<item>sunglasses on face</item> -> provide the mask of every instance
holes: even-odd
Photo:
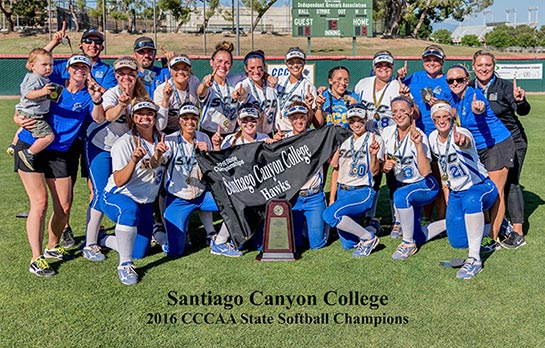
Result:
[[[82,40],[82,43],[88,44],[95,43],[97,45],[102,45],[103,43],[103,41],[99,39],[95,39],[87,38]]]
[[[460,77],[458,78],[447,78],[446,80],[447,84],[451,85],[452,84],[455,82],[459,84],[464,82],[466,81],[466,77]]]

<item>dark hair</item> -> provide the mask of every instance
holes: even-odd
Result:
[[[344,66],[336,66],[332,68],[331,68],[328,73],[328,79],[332,78],[334,74],[337,70],[345,70],[348,74],[350,77],[350,71]]]
[[[464,71],[466,76],[466,77],[470,77],[470,75],[469,71],[464,65],[460,64],[456,64],[452,66],[447,70],[447,72],[453,69],[460,69]]]
[[[213,60],[218,52],[222,51],[228,53],[232,62],[233,58],[232,51],[234,50],[234,46],[233,43],[225,41],[221,41],[223,42],[218,43],[215,48],[215,52],[212,54],[211,59]]]
[[[247,65],[248,60],[254,58],[261,59],[264,65],[265,63],[265,54],[263,50],[256,50],[248,53],[244,58],[244,65]]]
[[[144,96],[142,97],[138,97],[134,98],[131,102],[131,106],[133,106],[141,102],[147,102],[151,103],[155,105],[154,101],[148,96]],[[138,132],[137,132],[135,123],[133,121],[133,113],[132,111],[130,117],[127,117],[127,122],[130,128],[133,135],[134,136],[136,136]],[[154,127],[154,133],[157,138],[160,139],[161,135],[159,131],[156,127],[156,124]],[[155,116],[157,122],[157,111],[156,109]]]
[[[390,105],[394,102],[398,101],[402,101],[406,103],[407,103],[408,106],[412,108],[413,106],[414,108],[414,103],[411,99],[404,96],[397,96],[390,101]]]

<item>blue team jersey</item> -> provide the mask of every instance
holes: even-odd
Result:
[[[360,102],[359,96],[355,93],[347,90],[342,98],[336,98],[332,95],[330,90],[328,89],[322,94],[326,100],[322,107],[323,114],[324,120],[326,125],[335,124],[342,125],[343,128],[349,128],[348,119],[347,121],[346,115],[348,104],[344,97],[349,96]]]
[[[93,105],[91,97],[86,88],[76,93],[71,93],[65,88],[62,92],[58,102],[51,102],[50,111],[46,119],[47,122],[53,130],[55,135],[55,139],[47,148],[47,150],[53,150],[63,152],[67,152],[74,141],[86,125],[92,122],[92,113]],[[24,129],[19,134],[19,139],[28,144],[33,144],[35,140],[32,135],[28,130]]]
[[[165,80],[171,78],[170,73],[168,68],[161,68],[156,66],[152,66],[152,69],[145,69],[144,72],[139,72],[138,74],[142,79],[145,87],[151,99],[153,99],[155,88],[166,81]]]
[[[103,62],[99,59],[92,67],[91,72],[92,77],[94,78],[99,85],[106,89],[108,89],[117,85],[117,81],[116,81],[113,67]],[[50,78],[57,83],[62,83],[69,78],[69,74],[66,68],[66,64],[67,60],[63,59],[64,60],[55,60],[52,73]]]
[[[430,105],[424,101],[423,96],[427,94],[430,90],[434,98],[447,100],[452,103],[452,95],[447,83],[445,75],[437,78],[433,78],[429,77],[426,71],[419,71],[410,75],[403,80],[403,83],[409,87],[414,100],[418,106],[421,114],[421,117],[416,120],[416,125],[429,136],[435,127],[430,115],[431,109]]]
[[[453,102],[453,106],[457,109],[457,113],[460,121],[460,125],[471,132],[475,140],[477,150],[486,149],[507,139],[511,134],[498,117],[494,113],[487,100],[482,93],[482,92],[468,85],[462,99],[452,93]],[[478,100],[485,102],[485,111],[479,115],[475,115],[472,110],[471,106],[475,93]]]

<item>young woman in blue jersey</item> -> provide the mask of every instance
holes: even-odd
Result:
[[[121,282],[126,285],[131,285],[137,283],[139,279],[134,267],[132,259],[145,257],[149,248],[153,226],[153,204],[162,183],[165,167],[162,155],[168,148],[164,141],[164,136],[155,127],[156,122],[157,108],[150,98],[137,98],[132,106],[131,111],[131,130],[119,138],[111,148],[112,164],[113,173],[109,178],[103,194],[101,204],[104,212],[115,224],[115,236],[109,235],[101,239],[101,245],[116,250],[119,254],[118,276]]]
[[[315,125],[332,124],[337,124],[349,129],[349,126],[346,114],[348,106],[358,102],[358,96],[353,92],[348,90],[350,75],[349,70],[343,66],[337,66],[329,70],[328,75],[329,88],[323,87],[318,88],[318,94],[316,98]]]
[[[236,89],[232,92],[232,96],[238,100],[240,104],[253,103],[257,105],[260,112],[260,116],[257,128],[259,132],[271,136],[275,130],[275,120],[278,108],[278,101],[276,89],[269,86],[265,74],[265,56],[263,51],[257,50],[248,53],[244,59],[244,66],[247,77],[242,81],[237,84]]]
[[[275,129],[285,133],[293,129],[287,114],[290,107],[293,102],[298,101],[304,102],[308,105],[310,105],[308,117],[309,117],[309,124],[313,124],[314,102],[316,95],[316,90],[309,80],[303,76],[305,67],[306,55],[299,47],[293,47],[288,49],[285,57],[285,61],[289,74],[280,77],[276,88],[278,96],[279,106],[276,121]]]
[[[115,73],[118,84],[104,93],[102,106],[104,107],[107,122],[100,124],[93,124],[88,128],[85,146],[86,157],[89,170],[89,177],[92,185],[93,197],[88,207],[86,227],[86,243],[83,253],[84,257],[92,261],[104,261],[104,256],[97,245],[98,236],[103,214],[101,207],[101,199],[103,190],[112,171],[111,160],[111,148],[118,138],[129,131],[127,118],[131,111],[131,99],[147,97],[147,92],[137,75],[137,61],[131,57],[121,57],[114,62]]]
[[[36,171],[30,171],[17,156],[17,152],[30,147],[34,139],[28,129],[32,128],[36,121],[16,114],[14,118],[15,123],[24,128],[18,135],[19,139],[15,148],[15,169],[19,175],[29,199],[30,205],[29,215],[26,222],[26,228],[32,255],[29,271],[38,276],[50,276],[56,274],[45,259],[50,258],[64,260],[69,254],[58,244],[70,210],[72,190],[71,176],[77,171],[77,157],[70,150],[72,144],[80,132],[83,125],[88,124],[88,120],[99,122],[104,121],[104,112],[101,106],[101,95],[100,88],[93,83],[87,84],[90,71],[91,63],[85,56],[75,55],[67,61],[66,68],[69,74],[59,100],[51,103],[47,121],[53,129],[56,136],[54,142],[36,157]],[[48,202],[48,187],[51,194],[53,210],[48,226],[48,241],[46,249],[42,249]]]
[[[158,113],[158,129],[163,131],[168,135],[180,129],[179,120],[179,111],[182,105],[186,103],[190,103],[198,105],[197,89],[200,83],[199,79],[192,73],[191,66],[192,68],[191,60],[185,55],[176,55],[169,59],[168,64],[171,78],[158,85],[154,94],[154,100],[155,104],[160,106]]]
[[[498,191],[495,185],[489,177],[486,169],[480,160],[472,133],[467,129],[455,126],[454,121],[455,109],[446,101],[439,100],[432,106],[431,113],[437,129],[430,134],[429,141],[432,151],[438,160],[443,188],[446,192],[447,201],[446,222],[447,235],[450,243],[454,248],[469,248],[468,256],[463,266],[457,273],[457,278],[464,279],[470,279],[482,270],[482,262],[480,256],[481,241],[485,233],[485,218],[483,212],[491,208],[497,200]]]
[[[298,193],[290,202],[292,206],[294,232],[295,234],[296,248],[302,248],[307,244],[310,249],[318,249],[326,245],[329,234],[329,227],[325,225],[322,215],[326,207],[325,195],[323,191],[324,171],[321,167],[300,189]],[[285,115],[289,120],[292,129],[289,133],[277,132],[275,135],[275,140],[279,140],[282,138],[299,135],[307,132],[310,124],[310,119],[309,115],[312,102],[310,102],[310,106],[301,101],[297,101],[292,102]]]
[[[431,153],[427,137],[424,132],[415,126],[414,113],[414,103],[410,99],[403,97],[397,97],[392,100],[391,105],[392,114],[396,124],[382,129],[382,135],[385,145],[385,155],[382,168],[384,172],[392,172],[395,177],[398,187],[393,195],[394,207],[402,228],[403,240],[391,258],[398,260],[408,258],[416,252],[419,245],[434,237],[444,230],[444,220],[442,224],[443,228],[421,228],[420,222],[421,218],[421,208],[435,199],[440,188],[438,183],[431,174]]]
[[[520,181],[520,176],[528,145],[528,141],[523,127],[517,116],[524,116],[529,114],[531,108],[525,97],[525,91],[516,85],[516,78],[512,82],[499,78],[494,74],[496,62],[493,54],[489,51],[479,50],[473,56],[473,70],[475,74],[474,86],[483,92],[494,112],[511,133],[515,145],[514,166],[509,169],[505,189],[505,193],[509,215],[511,219],[513,229],[516,233],[512,234],[505,240],[500,242],[503,247],[516,249],[526,243],[523,236],[524,210],[524,201]]]
[[[164,216],[166,227],[168,248],[163,248],[169,257],[181,257],[184,252],[188,230],[189,218],[194,210],[211,213],[219,210],[210,192],[206,191],[206,186],[202,178],[202,173],[195,158],[195,150],[208,151],[212,149],[212,145],[208,136],[201,132],[197,131],[201,112],[195,104],[187,103],[181,106],[179,120],[180,130],[166,137],[165,142],[168,148],[163,157],[168,163],[164,183],[164,187],[166,191],[166,202]]]
[[[514,143],[509,131],[495,114],[481,91],[468,85],[470,79],[468,70],[459,64],[449,68],[447,72],[447,82],[452,93],[453,105],[456,109],[461,126],[469,130],[475,139],[475,146],[478,150],[480,159],[487,170],[490,178],[498,188],[499,200],[490,211],[492,227],[489,239],[485,238],[483,247],[490,251],[495,249],[500,245],[496,242],[505,214],[504,190],[509,168],[514,166]]]
[[[330,165],[334,168],[331,177],[329,205],[323,213],[323,219],[330,226],[338,229],[339,238],[344,249],[356,248],[351,255],[355,257],[368,256],[379,243],[378,237],[372,232],[361,226],[357,221],[361,215],[371,208],[376,193],[373,188],[373,176],[380,170],[381,162],[378,158],[383,158],[384,149],[383,142],[380,136],[366,130],[366,123],[368,119],[368,114],[364,106],[360,104],[354,104],[347,111],[346,118],[353,133],[333,156]]]
[[[203,77],[197,91],[202,107],[202,117],[199,126],[200,130],[211,137],[215,134],[219,126],[221,135],[225,136],[234,132],[237,126],[237,118],[238,100],[232,97],[232,93],[235,89],[236,84],[246,77],[242,74],[238,74],[234,76],[229,75],[233,62],[232,52],[234,48],[233,44],[225,41],[217,44],[215,52],[211,55],[210,64],[212,73]]]

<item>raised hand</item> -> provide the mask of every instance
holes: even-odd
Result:
[[[239,86],[239,87],[232,92],[231,95],[232,98],[238,100],[236,101],[242,102],[246,100],[248,95],[248,93],[241,83]]]
[[[404,64],[405,65],[397,70],[398,80],[403,80],[408,74],[408,68],[407,61],[405,61]]]
[[[312,109],[314,101],[314,97],[311,91],[311,88],[310,83],[307,88],[307,91],[304,98],[306,104],[309,109]]]
[[[396,160],[392,158],[387,154],[385,154],[383,165],[383,170],[384,172],[388,172],[394,168],[397,162]]]
[[[196,148],[197,148],[201,151],[206,151],[210,150],[208,148],[208,144],[205,142],[198,142],[197,140],[196,144]]]
[[[464,148],[468,146],[468,139],[464,134],[458,133],[456,125],[453,125],[453,137],[454,143],[460,147]]]
[[[159,158],[169,149],[167,145],[165,143],[165,135],[166,134],[162,133],[160,141],[157,144],[155,150],[155,154],[157,158]]]
[[[214,149],[219,149],[223,140],[223,138],[221,135],[221,126],[218,124],[216,133],[212,136],[211,141],[214,147]]]
[[[51,40],[55,42],[55,46],[60,44],[64,38],[65,39],[67,37],[66,30],[66,23],[64,20],[61,29],[53,34],[53,39]]]
[[[87,82],[88,87],[88,91],[94,103],[100,103],[102,99],[103,89],[93,78],[89,75]]]
[[[476,94],[474,94],[473,99],[471,104],[472,110],[475,114],[481,114],[483,113],[485,109],[485,105],[484,101],[478,100],[477,99]]]
[[[375,133],[372,134],[372,139],[371,143],[369,147],[369,151],[372,156],[376,156],[378,153],[380,149],[380,146],[375,137]]]
[[[418,130],[415,123],[415,122],[414,118],[411,123],[410,130],[410,138],[416,146],[417,145],[422,143],[422,135]]]
[[[170,100],[170,99],[174,92],[174,88],[170,82],[169,84],[169,80],[167,76],[165,76],[165,81],[163,89],[163,99]]]
[[[323,95],[323,91],[324,91],[321,86],[317,91],[318,94],[316,98],[316,107],[317,109],[321,109],[325,103],[326,100],[324,96]]]
[[[520,87],[517,86],[516,77],[514,77],[513,80],[513,95],[516,102],[520,102],[524,100],[525,96],[525,90]]]
[[[277,125],[277,130],[274,135],[273,140],[273,141],[277,141],[281,140],[285,138],[285,134],[281,131],[280,126]]]
[[[213,85],[215,74],[216,76],[217,68],[214,68],[212,74],[209,74],[203,77],[202,83],[207,87],[209,88]]]
[[[170,61],[171,58],[174,57],[175,53],[172,51],[167,52],[161,45],[160,48],[160,49],[162,53],[165,57],[168,60],[166,61]]]
[[[141,144],[141,142],[140,137],[134,137],[135,144],[135,148],[133,152],[132,151],[131,159],[132,159],[134,163],[138,163],[146,154],[147,153],[145,149]]]
[[[410,97],[410,88],[402,82],[402,79],[403,78],[399,77],[397,79],[399,83],[399,94],[402,96],[406,97]]]
[[[122,89],[122,92],[118,98],[118,102],[119,104],[122,108],[126,108],[129,105],[131,98],[129,94],[128,90]]]

